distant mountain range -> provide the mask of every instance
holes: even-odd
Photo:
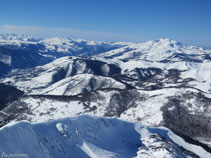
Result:
[[[31,36],[23,35],[7,34],[0,35],[0,76],[14,69],[20,69],[31,68],[48,63],[52,61],[57,58],[65,56],[78,56],[85,57],[95,55],[107,51],[116,49],[121,47],[129,45],[133,43],[127,42],[99,42],[84,40],[80,39],[74,40],[67,38],[61,38],[55,37],[57,38],[38,39]]]
[[[109,43],[80,40],[72,40],[65,38],[54,38],[42,40],[33,40],[33,48],[43,45],[33,53],[40,55],[41,59],[48,59],[39,66],[34,65],[28,68],[16,69],[9,67],[14,70],[0,78],[0,82],[6,92],[5,86],[14,87],[13,91],[12,100],[6,100],[0,113],[0,138],[10,142],[6,147],[4,143],[0,143],[0,150],[9,152],[8,148],[12,147],[21,152],[26,151],[35,152],[39,155],[47,154],[43,157],[67,157],[72,154],[76,157],[121,157],[153,158],[176,157],[196,157],[209,158],[211,151],[211,79],[211,51],[193,46],[186,46],[179,42],[168,39],[161,39],[138,44],[130,43]],[[27,146],[29,140],[27,137],[25,145],[15,148],[12,138],[21,142],[18,136],[24,133],[34,140],[31,148]],[[29,47],[23,47],[31,38],[24,37],[26,43],[20,46],[8,44],[1,47],[11,47],[15,55],[15,50],[30,51]],[[118,119],[129,121],[134,123],[123,122]],[[17,130],[17,135],[13,135],[13,130]],[[9,65],[5,58],[3,64]],[[2,41],[16,40],[8,38]],[[98,51],[100,47],[106,51]],[[82,50],[90,50],[84,54]],[[113,120],[107,117],[118,118]],[[6,138],[5,133],[9,134]],[[24,121],[29,123],[20,123]]]

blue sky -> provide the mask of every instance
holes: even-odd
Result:
[[[75,38],[81,38],[97,40],[116,41],[130,41],[141,42],[154,39],[164,38],[168,38],[180,41],[187,44],[192,44],[202,46],[211,47],[211,0],[2,0],[0,3],[0,33],[16,33],[33,34],[37,36],[47,37],[58,36],[63,36]]]

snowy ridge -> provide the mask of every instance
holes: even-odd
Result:
[[[179,86],[183,84],[185,80],[190,80],[186,86],[195,88],[207,93],[211,93],[211,80],[209,80],[211,73],[211,65],[209,60],[202,62],[204,63],[182,61],[178,62],[168,63],[153,62],[138,60],[131,60],[124,62],[120,60],[116,59],[112,59],[106,60],[102,58],[97,57],[86,59],[74,57],[63,57],[48,64],[43,66],[38,67],[32,71],[20,71],[20,76],[15,73],[12,73],[9,78],[6,78],[1,81],[6,84],[7,82],[14,83],[16,87],[28,93],[33,91],[33,95],[37,93],[35,89],[39,89],[39,93],[42,88],[45,88],[58,81],[65,78],[76,75],[81,74],[93,74],[98,73],[97,75],[105,76],[109,76],[109,73],[111,73],[115,67],[120,72],[114,72],[114,74],[120,74],[125,75],[134,79],[132,82],[128,81],[123,81],[129,84],[138,88],[142,88],[135,85],[139,84],[135,81],[140,77],[145,78],[152,77],[160,74],[163,75],[156,79],[163,78],[162,83],[167,87],[175,86]],[[176,81],[172,81],[166,82],[165,76],[173,70],[177,70],[173,73],[177,73],[171,77],[176,77]],[[97,72],[98,66],[100,66],[101,72]],[[21,79],[21,75],[25,75],[24,80]],[[152,83],[145,82],[151,87]],[[24,74],[29,73],[28,77]],[[97,65],[93,68],[92,65]],[[147,72],[140,72],[145,71]]]
[[[131,43],[121,42],[104,42],[84,40],[75,40],[68,38],[57,37],[44,39],[40,39],[25,35],[5,34],[0,35],[0,77],[15,69],[21,69],[34,68],[34,67],[46,64],[58,58],[66,56],[76,56],[87,57],[105,52],[126,46],[131,45]]]
[[[39,40],[39,39],[29,35],[24,35],[8,34],[0,34],[0,45],[12,45],[21,46],[21,44],[36,44]]]
[[[36,67],[34,70],[26,70],[20,71],[19,70],[20,74],[12,75],[8,78],[3,80],[4,83],[10,82],[11,83],[16,82],[19,89],[24,91],[29,94],[41,94],[64,95],[75,95],[84,92],[86,92],[98,89],[107,88],[114,88],[125,89],[126,85],[115,80],[110,77],[110,75],[115,74],[115,71],[120,71],[120,68],[118,66],[101,61],[96,60],[91,58],[88,61],[82,58],[74,57],[63,57],[43,66]],[[23,81],[20,76],[24,75],[22,74],[27,74]],[[49,92],[53,90],[55,92]],[[61,91],[58,93],[56,92]],[[13,72],[16,73],[16,71]]]
[[[107,77],[95,76],[91,74],[78,74],[80,75],[76,75],[73,77],[69,77],[59,81],[40,92],[40,94],[49,95],[61,95],[68,96],[75,95],[87,92],[92,91],[99,89],[113,88],[120,89],[126,89],[126,85],[123,84],[111,78]],[[34,93],[37,94],[37,93],[38,92]]]
[[[41,39],[28,35],[5,34],[4,34],[0,34],[0,46],[8,45],[21,47],[21,45],[25,45],[29,44],[36,45],[41,45],[39,52],[43,53],[44,56],[46,52],[47,53],[52,52],[62,53],[66,53],[70,55],[77,55],[81,53],[86,53],[90,52],[91,54],[94,53],[98,54],[99,53],[95,52],[98,48],[101,54],[104,48],[106,52],[107,50],[119,48],[125,46],[131,45],[134,43],[130,42],[110,42],[94,41],[82,39],[72,39],[64,37],[57,37]]]
[[[41,44],[45,45],[46,49],[45,48],[45,52],[52,51],[64,53],[71,53],[77,51],[83,50],[85,47],[94,46],[101,46],[105,48],[114,47],[119,48],[125,46],[127,46],[132,44],[134,43],[126,42],[107,42],[97,41],[93,41],[82,39],[77,39],[73,40],[68,38],[62,38],[57,37],[53,38],[48,38],[40,41]]]
[[[194,145],[189,144],[169,130],[160,128],[152,128],[140,125],[140,124],[125,122],[119,120],[113,119],[98,118],[87,116],[82,116],[74,118],[66,118],[61,120],[57,120],[46,123],[34,124],[24,123],[24,122],[5,127],[0,129],[0,139],[8,143],[0,143],[0,153],[13,154],[22,153],[27,155],[32,158],[54,158],[61,157],[66,158],[70,156],[80,158],[88,157],[97,158],[101,157],[110,158],[157,158],[158,155],[159,158],[184,157],[197,157],[197,155],[204,158],[209,158],[211,154],[207,152],[202,148]],[[184,148],[183,150],[180,146]],[[197,151],[197,153],[193,153]]]
[[[189,55],[195,60],[194,55],[202,55],[208,53],[209,53],[209,51],[202,48],[200,48],[193,46],[186,46],[179,42],[173,40],[167,39],[162,39],[158,40],[155,40],[144,43],[135,44],[121,48],[104,53],[99,55],[99,56],[108,58],[125,59],[123,60],[130,59],[142,60],[157,61],[161,61],[169,58],[170,61],[176,61],[180,60],[179,55],[184,58],[184,55]],[[177,55],[178,57],[175,56]]]

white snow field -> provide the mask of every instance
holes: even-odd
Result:
[[[31,124],[26,122],[21,122],[6,126],[0,129],[0,153],[11,154],[24,154],[31,158],[56,158],[60,157],[65,158],[82,158],[86,157],[95,158],[161,158],[191,157],[195,155],[191,152],[194,152],[199,156],[205,158],[209,158],[211,154],[200,147],[189,144],[169,130],[165,128],[153,128],[142,125],[138,123],[134,123],[126,122],[115,119],[109,119],[87,116],[79,116],[81,117],[68,118],[35,124]]]

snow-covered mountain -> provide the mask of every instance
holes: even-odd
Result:
[[[107,42],[95,41],[91,41],[83,39],[78,39],[74,40],[67,38],[61,38],[58,37],[54,38],[48,38],[40,41],[39,43],[43,44],[45,46],[45,50],[41,50],[41,52],[49,53],[53,52],[66,53],[72,56],[81,56],[85,57],[89,56],[94,55],[118,48],[126,46],[133,44],[134,43],[128,42]]]
[[[30,35],[16,34],[0,34],[0,45],[14,45],[21,46],[21,44],[26,43],[31,43],[38,42],[40,39],[34,37]]]
[[[82,158],[86,157],[97,158],[167,158],[177,157],[186,158],[192,157],[196,158],[198,157],[209,158],[211,154],[199,146],[187,142],[166,128],[155,128],[144,126],[139,123],[131,123],[113,119],[98,118],[87,116],[80,116],[82,117],[71,118],[67,118],[59,120],[36,124],[31,124],[23,122],[10,125],[0,130],[0,137],[1,141],[0,146],[0,153],[6,154],[22,154],[31,158],[59,158],[57,157],[67,158],[71,157],[76,158]]]
[[[67,38],[59,38],[59,37],[43,39],[39,39],[32,36],[22,35],[8,34],[4,34],[0,36],[0,75],[2,75],[13,69],[18,69],[33,68],[39,65],[43,65],[52,61],[57,58],[65,56],[80,56],[85,57],[105,52],[111,50],[126,46],[133,44],[129,42],[99,42],[84,40],[80,40],[78,39],[74,40]]]
[[[17,102],[12,103],[8,108],[4,109],[4,112],[9,113],[20,119],[36,122],[48,121],[48,120],[77,115],[86,114],[101,116],[117,117],[127,120],[139,121],[147,125],[165,125],[185,134],[193,136],[199,140],[209,142],[209,123],[211,109],[209,105],[211,105],[210,82],[209,78],[210,70],[210,63],[189,63],[185,62],[168,63],[168,67],[165,63],[149,63],[144,66],[144,61],[131,61],[124,62],[120,60],[110,60],[94,57],[86,59],[75,57],[65,57],[56,60],[44,66],[41,66],[31,70],[14,71],[8,77],[1,80],[2,83],[14,86],[25,92],[27,96],[23,97]],[[206,126],[208,129],[204,134],[199,132],[202,126]],[[15,106],[16,108],[23,109],[20,113],[10,108]],[[168,115],[172,115],[173,119],[168,120]],[[183,125],[179,123],[187,118]],[[195,119],[187,119],[194,115]],[[189,127],[190,123],[194,126]],[[200,126],[197,125],[200,121]],[[184,130],[188,127],[189,130]],[[3,119],[7,120],[7,117]]]
[[[132,59],[150,61],[158,61],[167,63],[168,62],[185,61],[187,60],[191,62],[201,62],[204,60],[211,60],[210,51],[208,50],[194,46],[186,46],[179,42],[173,40],[167,39],[158,39],[160,40],[147,41],[149,42],[130,45],[119,49],[112,50],[108,52],[100,54],[99,56],[108,58],[112,58],[125,60]]]
[[[124,46],[128,46],[133,44],[135,43],[129,42],[108,42],[98,41],[94,41],[83,39],[72,39],[64,37],[60,37],[46,38],[45,39],[39,38],[29,35],[25,35],[19,34],[21,35],[15,34],[0,34],[0,44],[1,46],[5,45],[9,46],[9,45],[13,46],[17,46],[21,47],[21,45],[32,44],[41,44],[45,46],[45,48],[40,48],[41,53],[42,52],[49,52],[51,51],[56,52],[67,53],[73,55],[73,52],[77,52],[77,54],[81,54],[78,52],[82,50],[86,47],[91,47],[86,49],[92,49],[93,53],[98,54],[98,52],[93,52],[97,50],[95,49],[100,49],[100,47],[104,48],[106,50],[112,49],[112,47],[117,48],[123,47]],[[82,52],[85,53],[91,53],[89,52]]]
[[[186,141],[198,145],[210,153],[211,139],[211,125],[210,121],[211,117],[211,51],[193,46],[186,46],[178,42],[167,39],[162,39],[139,44],[134,44],[124,47],[103,53],[99,55],[86,58],[80,57],[65,57],[57,59],[52,62],[45,65],[30,69],[18,70],[14,70],[9,74],[0,80],[0,83],[18,88],[26,94],[12,103],[7,104],[0,114],[0,125],[4,126],[10,122],[17,121],[24,121],[41,124],[45,121],[61,119],[65,117],[73,117],[86,114],[94,116],[118,118],[129,121],[138,122],[146,126],[163,126],[169,128]],[[87,143],[85,148],[97,157],[95,153]],[[136,153],[149,153],[146,151],[136,151]],[[183,151],[179,157],[187,157],[182,154],[187,152]],[[112,149],[108,153],[118,153]],[[94,144],[96,148],[106,149]],[[165,137],[159,133],[155,132],[160,136]],[[31,127],[35,125],[26,124]],[[154,152],[150,152],[148,156]],[[193,152],[197,155],[199,153]],[[129,157],[135,157],[136,155]]]

